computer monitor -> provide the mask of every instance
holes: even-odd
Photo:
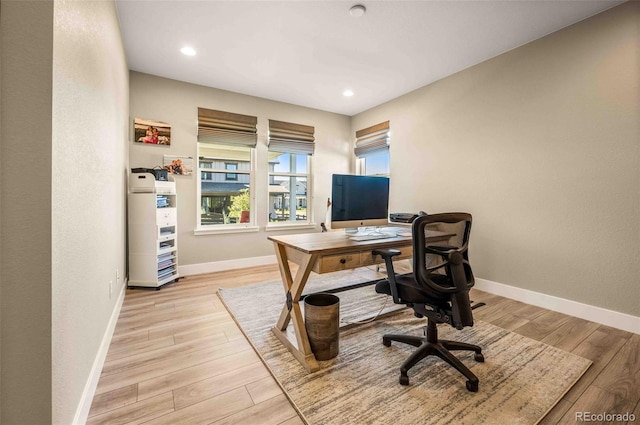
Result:
[[[334,174],[332,178],[331,219],[331,228],[357,229],[358,227],[377,226],[384,226],[388,224],[389,184],[389,177]]]

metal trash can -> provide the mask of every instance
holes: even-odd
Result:
[[[339,298],[332,294],[324,293],[310,294],[304,298],[304,310],[305,326],[310,343],[311,349],[317,360],[328,360],[337,356],[339,349]]]

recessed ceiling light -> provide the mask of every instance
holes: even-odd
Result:
[[[364,5],[358,4],[359,5],[355,5],[350,8],[349,12],[352,17],[360,17],[364,15],[366,11],[366,9]]]
[[[179,50],[185,55],[190,56],[194,56],[196,55],[196,51],[194,48],[187,46],[184,47]]]
[[[348,89],[343,92],[343,96],[348,97],[352,97],[354,94],[353,90],[349,89]]]

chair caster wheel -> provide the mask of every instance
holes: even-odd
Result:
[[[478,382],[467,381],[466,383],[466,387],[468,391],[473,392],[478,392],[478,388],[479,388]]]
[[[484,357],[482,353],[478,352],[479,353],[475,353],[474,358],[475,361],[479,362],[483,362],[485,361]]]
[[[409,379],[407,375],[401,375],[399,379],[399,382],[400,384],[405,386],[409,385]]]
[[[389,347],[391,346],[391,340],[385,337],[383,337],[382,341],[384,346]]]

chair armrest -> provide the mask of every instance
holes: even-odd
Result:
[[[383,249],[377,249],[372,251],[373,256],[374,255],[379,255],[384,259],[393,257],[401,254],[401,251],[396,249],[390,248],[385,248]]]
[[[391,248],[384,249],[376,249],[372,251],[372,255],[380,255],[384,259],[387,273],[387,278],[390,287],[391,293],[394,303],[399,304],[400,301],[396,284],[395,273],[392,258],[396,256],[401,254],[401,251]]]

